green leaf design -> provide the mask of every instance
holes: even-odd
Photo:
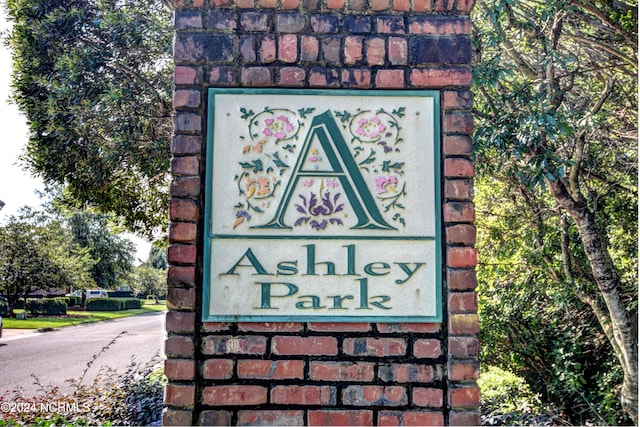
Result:
[[[239,163],[243,168],[248,169],[253,169],[254,174],[255,173],[260,172],[263,170],[263,165],[262,160],[258,159],[251,161],[251,163],[247,162],[241,162]]]
[[[242,107],[240,109],[241,114],[242,112],[241,118],[245,120],[253,116],[254,114],[253,110],[247,110],[246,108]]]
[[[397,116],[398,117],[404,117],[405,113],[405,107],[399,107],[398,109],[394,109],[392,112],[392,114]]]
[[[389,172],[392,170],[399,171],[403,168],[404,164],[404,163],[395,162],[392,165],[390,161],[384,161],[382,165],[382,171],[385,172]]]
[[[276,153],[273,153],[271,156],[273,159],[275,166],[283,168],[288,168],[289,166],[282,161],[279,157],[279,155],[276,151]]]
[[[340,118],[341,122],[343,123],[349,121],[351,118],[352,117],[350,113],[346,111],[341,112],[343,113],[337,112],[335,112],[335,116],[339,118]]]
[[[304,119],[308,114],[312,113],[315,109],[316,108],[310,108],[302,109],[302,108],[298,110],[298,112],[300,115],[300,117]]]

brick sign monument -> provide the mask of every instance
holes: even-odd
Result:
[[[474,169],[472,159],[470,0],[173,0],[175,20],[174,129],[172,147],[166,359],[165,425],[480,425],[478,377],[478,331],[472,191]]]

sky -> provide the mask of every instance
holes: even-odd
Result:
[[[9,216],[15,214],[23,206],[39,207],[41,202],[35,191],[44,191],[44,185],[41,179],[34,177],[24,170],[18,159],[23,152],[28,139],[28,130],[25,117],[19,111],[16,105],[9,103],[11,71],[11,52],[4,43],[0,41],[0,199],[6,204],[0,212],[0,224],[4,223]],[[136,257],[141,260],[146,260],[150,249],[150,243],[136,236],[128,234],[124,236],[135,243],[138,249]],[[4,9],[0,7],[0,34],[4,34],[9,27]]]
[[[44,186],[41,180],[33,177],[23,171],[18,162],[18,158],[23,151],[28,138],[28,130],[24,116],[20,113],[15,105],[9,104],[11,59],[9,50],[3,43],[0,47],[0,133],[0,182],[0,199],[6,204],[0,212],[0,223],[4,222],[8,216],[16,213],[19,208],[25,205],[36,207],[40,204],[40,200],[36,194],[35,190],[43,190]],[[3,9],[0,13],[0,32],[4,34],[8,26]]]

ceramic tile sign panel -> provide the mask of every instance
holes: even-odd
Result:
[[[441,322],[441,264],[439,172],[439,93],[430,91],[328,91],[269,89],[209,89],[203,321]]]

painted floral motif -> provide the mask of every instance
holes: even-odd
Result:
[[[250,128],[251,138],[258,141],[273,142],[277,143],[283,141],[295,138],[298,132],[300,124],[296,113],[285,109],[274,109],[266,108],[265,110],[251,117],[250,124]]]
[[[310,154],[307,158],[306,161],[311,164],[311,169],[318,170],[320,167],[321,162],[324,160],[319,154],[318,150],[316,149],[312,149],[311,151],[310,149]]]
[[[337,180],[333,179],[327,179],[326,181],[326,185],[331,188],[334,188],[339,186],[339,184]]]
[[[380,176],[376,178],[376,188],[378,194],[393,193],[397,193],[396,187],[398,183],[398,180],[396,176]]]
[[[254,195],[258,196],[264,196],[270,194],[270,185],[269,181],[267,177],[259,177],[256,179],[246,178],[245,184],[245,188],[247,192],[247,199],[251,199]]]
[[[302,204],[295,204],[296,210],[302,214],[295,222],[293,226],[300,226],[308,223],[314,230],[324,230],[330,225],[343,225],[343,221],[339,217],[334,215],[344,210],[344,203],[337,204],[340,197],[340,193],[336,193],[332,198],[330,191],[326,191],[323,195],[319,197],[313,192],[309,193],[308,201],[302,193],[298,195],[302,200]]]
[[[295,143],[290,143],[282,147],[277,144],[283,141],[295,141],[301,125],[299,114],[286,109],[274,109],[267,107],[258,113],[246,108],[239,108],[240,118],[248,123],[248,134],[240,135],[242,159],[239,164],[243,171],[234,177],[238,190],[239,201],[234,207],[235,219],[232,228],[237,228],[241,223],[252,221],[252,214],[262,215],[271,206],[271,202],[277,197],[277,191],[282,182],[281,178],[290,167],[289,156],[295,153],[296,147]]]
[[[248,145],[244,146],[242,150],[243,154],[245,154],[252,150],[256,152],[261,153],[263,149],[263,145],[268,141],[265,140],[259,140],[257,144],[253,145]]]
[[[367,138],[371,140],[375,140],[379,138],[386,131],[386,126],[382,124],[379,117],[375,116],[367,117],[360,118],[357,122],[356,134]]]
[[[367,110],[358,112],[355,114],[346,111],[335,113],[347,127],[353,137],[352,142],[365,143],[377,143],[390,147],[392,151],[399,148],[398,144],[403,141],[399,136],[400,127],[398,121],[398,117],[393,113],[389,114],[383,109],[376,111]],[[400,110],[393,110],[396,113]]]
[[[234,206],[233,229],[253,221],[259,226],[269,219],[282,194],[291,173],[291,167],[296,164],[301,138],[305,138],[304,128],[308,128],[314,118],[315,108],[303,108],[295,111],[284,108],[267,107],[257,113],[247,108],[239,108],[239,118],[247,123],[246,132],[239,135],[241,159],[236,167],[240,170],[234,177],[238,190],[238,199]],[[389,112],[382,108],[377,110],[332,111],[337,123],[343,127],[345,138],[350,138],[350,150],[372,194],[378,201],[381,212],[390,219],[401,225],[405,225],[402,213],[405,208],[401,200],[406,196],[405,165],[401,151],[403,144],[401,123],[404,116],[404,107],[399,107]],[[299,182],[300,190],[299,203],[295,204],[296,216],[294,227],[308,227],[319,232],[334,226],[345,226],[345,205],[340,202],[339,179],[306,177]],[[307,170],[331,170],[331,166],[317,148],[312,148],[304,158]]]
[[[399,160],[403,141],[401,134],[400,120],[405,116],[405,107],[399,107],[389,112],[381,108],[377,111],[369,110],[360,110],[354,114],[347,111],[335,112],[335,116],[340,119],[344,129],[348,130],[352,136],[351,144],[354,156],[358,163],[359,168],[368,174],[375,176],[375,187],[377,195],[385,212],[394,212],[392,220],[398,222],[404,226],[405,222],[400,212],[404,210],[404,206],[400,201],[405,195],[404,167],[405,163]]]
[[[290,123],[288,118],[284,115],[280,115],[275,118],[268,118],[264,120],[265,127],[262,129],[262,133],[266,136],[272,136],[277,139],[280,140],[286,139],[289,135],[294,129],[294,126]]]
[[[245,210],[237,210],[235,214],[236,219],[233,224],[232,228],[234,229],[239,225],[246,219],[246,220],[250,220],[251,218],[250,214]]]

